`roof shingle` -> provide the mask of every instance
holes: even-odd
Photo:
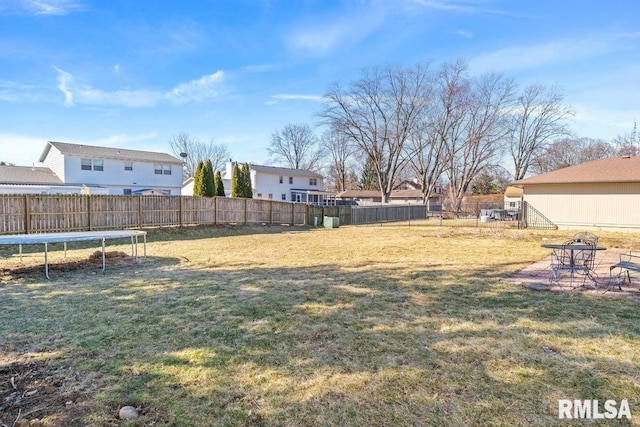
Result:
[[[611,183],[634,182],[640,182],[640,157],[636,156],[627,156],[623,157],[607,158],[588,162],[560,169],[547,173],[519,180],[513,182],[512,185],[542,184],[567,184],[590,183]]]
[[[164,153],[125,149],[119,148],[93,146],[81,144],[75,144],[52,141],[49,141],[38,161],[43,162],[52,146],[56,148],[65,155],[78,156],[85,156],[91,158],[106,158],[119,160],[151,162],[157,162],[171,164],[182,164],[182,160]]]
[[[61,179],[53,173],[51,169],[43,167],[8,166],[0,166],[0,184],[45,184],[62,185],[63,183]]]

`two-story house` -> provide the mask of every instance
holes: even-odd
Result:
[[[64,184],[73,186],[92,185],[108,188],[109,194],[117,195],[148,194],[180,195],[182,186],[183,165],[180,159],[164,153],[56,142],[49,141],[46,146],[39,160],[45,167],[50,169]]]
[[[315,204],[335,204],[335,193],[323,191],[323,176],[312,171],[279,167],[249,164],[253,194],[253,198]],[[230,197],[231,189],[231,180],[233,173],[234,162],[228,161],[223,176],[223,181],[226,195]]]

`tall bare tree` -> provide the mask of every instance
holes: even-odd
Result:
[[[273,133],[270,144],[267,150],[270,156],[270,160],[276,163],[285,165],[291,169],[317,170],[319,166],[319,162],[322,156],[322,151],[319,145],[318,140],[310,126],[307,124],[294,124],[288,123],[282,130],[278,130]]]
[[[634,120],[634,124],[632,132],[622,135],[620,135],[613,139],[612,143],[617,147],[617,154],[621,156],[636,156],[640,155],[640,140],[638,137],[637,129],[637,125]]]
[[[586,138],[563,138],[553,142],[547,146],[541,154],[534,159],[531,166],[531,170],[538,174],[549,172],[562,168],[575,165],[589,161],[615,156],[616,154],[616,147],[606,141],[600,139]]]
[[[515,85],[513,80],[497,73],[489,73],[472,80],[460,79],[461,89],[461,98],[464,102],[457,104],[463,108],[464,115],[452,130],[453,132],[448,141],[448,156],[449,165],[447,172],[449,184],[449,196],[454,210],[459,211],[463,199],[477,175],[498,162],[504,149],[504,141],[509,129],[504,111],[510,106]],[[453,65],[454,75],[458,75],[462,70],[459,63]]]
[[[231,156],[225,144],[217,144],[212,141],[205,143],[200,142],[198,138],[190,136],[188,133],[182,132],[177,135],[172,136],[169,142],[173,154],[177,157],[183,157],[185,165],[183,170],[184,178],[194,177],[197,166],[200,161],[206,162],[207,160],[211,161],[214,172],[225,169],[225,162]],[[182,156],[186,153],[186,157]]]
[[[517,180],[525,177],[534,160],[540,155],[551,140],[563,136],[569,135],[567,120],[573,116],[574,112],[570,106],[563,104],[563,93],[557,86],[548,87],[538,83],[527,86],[516,100],[516,104],[513,110],[509,142],[509,147],[515,170],[514,179]]]
[[[324,123],[345,134],[353,144],[357,146],[371,162],[377,175],[383,202],[387,202],[397,175],[406,161],[404,154],[405,144],[427,105],[423,98],[424,88],[429,79],[428,66],[419,64],[412,67],[402,68],[389,66],[368,68],[363,70],[361,77],[344,88],[338,83],[334,83],[325,96],[326,100],[319,114]]]
[[[335,129],[329,129],[321,136],[321,143],[330,158],[329,172],[334,183],[334,190],[340,192],[346,190],[351,180],[351,172],[353,171],[352,158],[356,150],[356,147],[345,134],[340,132]]]

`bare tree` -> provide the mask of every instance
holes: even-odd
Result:
[[[531,168],[535,173],[539,174],[549,172],[566,167],[575,165],[589,161],[610,157],[616,155],[616,148],[611,144],[601,139],[583,138],[564,138],[555,141],[547,146],[541,155],[537,156],[532,163]]]
[[[272,134],[272,138],[269,146],[267,150],[270,156],[270,161],[281,164],[293,169],[316,170],[319,168],[319,162],[322,157],[322,152],[319,146],[317,138],[308,124],[293,124],[289,123],[280,131],[276,131]]]
[[[465,82],[465,78],[461,79],[461,98],[465,101],[458,105],[463,107],[464,114],[461,119],[452,130],[453,134],[449,137],[448,146],[448,156],[449,166],[447,170],[449,185],[449,194],[454,210],[459,211],[463,199],[474,179],[485,169],[498,163],[504,148],[504,141],[509,129],[504,111],[511,103],[515,84],[513,80],[500,74],[490,73],[473,80]],[[459,64],[454,64],[455,75],[462,71]]]
[[[354,169],[350,163],[357,148],[351,143],[346,135],[334,129],[329,129],[321,136],[321,143],[330,158],[329,172],[334,183],[334,190],[340,192],[346,190],[351,178],[351,173]]]
[[[345,89],[339,83],[335,83],[325,96],[326,100],[319,115],[325,123],[345,134],[353,144],[357,146],[371,162],[377,176],[383,202],[387,202],[397,175],[407,160],[404,154],[405,144],[427,105],[423,98],[424,86],[429,80],[428,66],[418,65],[408,68],[400,68],[388,66],[364,69],[361,77]]]
[[[553,86],[549,88],[540,83],[527,86],[517,100],[512,116],[512,125],[509,140],[509,147],[515,170],[514,179],[517,180],[525,177],[532,163],[542,152],[551,139],[570,134],[567,125],[567,120],[575,114],[571,107],[563,104],[563,92],[557,87]]]
[[[200,142],[198,138],[190,136],[188,133],[182,132],[176,136],[172,136],[169,142],[173,154],[177,157],[183,157],[185,165],[184,170],[184,178],[193,177],[200,161],[206,162],[207,160],[211,161],[214,173],[224,169],[225,163],[230,156],[228,149],[225,144],[217,144],[212,141],[205,143]]]
[[[640,141],[638,137],[637,130],[637,125],[635,121],[632,132],[628,133],[624,135],[620,135],[613,139],[612,143],[617,147],[617,154],[620,156],[636,156],[640,155]]]

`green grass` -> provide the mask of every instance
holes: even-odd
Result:
[[[558,399],[628,399],[633,414],[632,420],[608,421],[607,425],[640,425],[640,313],[638,303],[596,294],[534,292],[501,280],[545,256],[548,251],[540,247],[543,238],[565,237],[571,233],[433,227],[420,223],[407,226],[344,227],[337,229],[266,228],[234,229],[205,228],[160,230],[150,233],[146,263],[108,263],[106,274],[96,273],[95,265],[63,272],[52,267],[52,281],[43,280],[40,254],[28,255],[23,264],[35,267],[14,278],[7,271],[0,285],[0,364],[26,358],[46,360],[53,366],[78,372],[81,380],[61,386],[60,394],[74,390],[84,396],[83,424],[101,426],[118,425],[117,412],[122,405],[138,406],[142,417],[128,425],[181,426],[253,425],[282,426],[584,425],[557,420]],[[602,234],[601,241],[604,245],[640,247],[638,235]],[[69,260],[85,259],[94,249],[79,246],[68,253]],[[21,266],[16,257],[0,251],[5,269]],[[54,262],[64,262],[60,253],[53,254]],[[128,252],[127,246],[108,248]]]

